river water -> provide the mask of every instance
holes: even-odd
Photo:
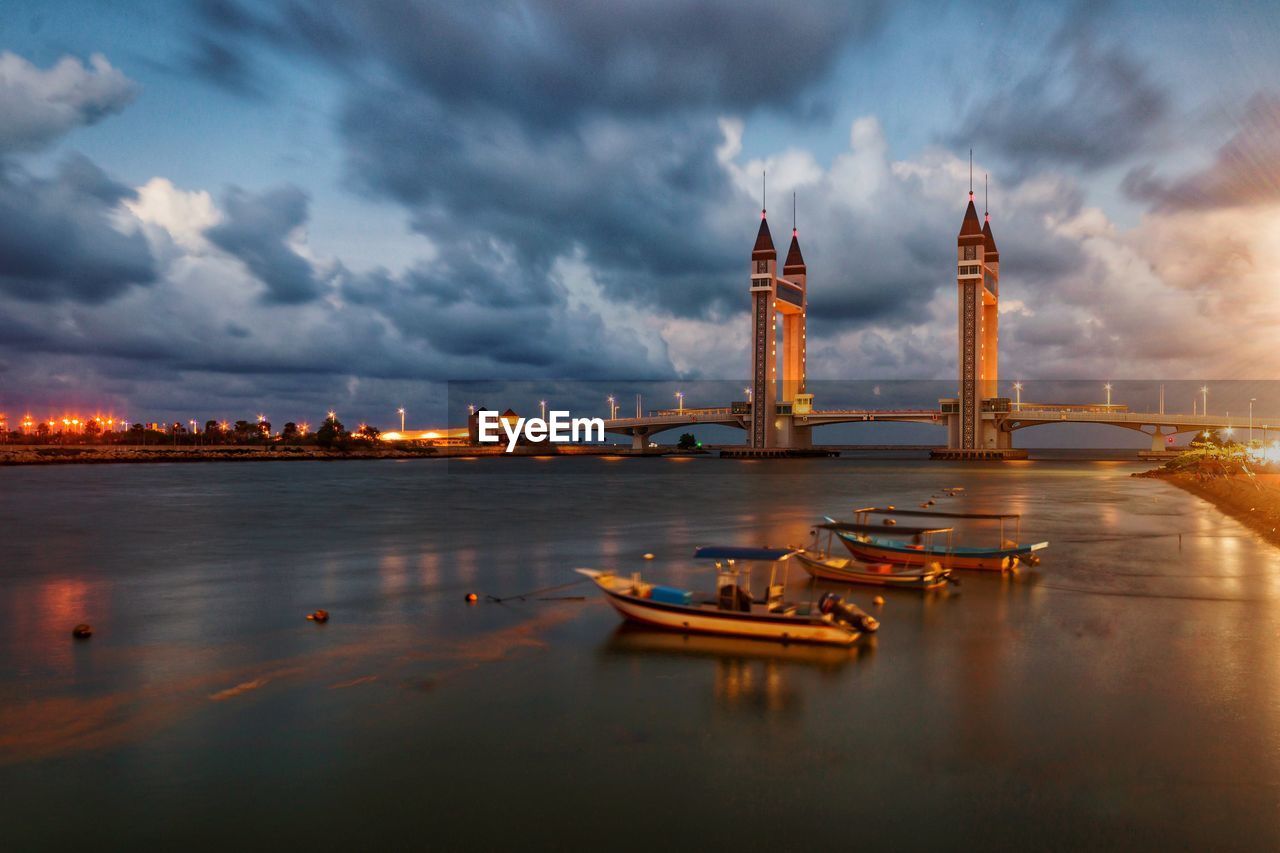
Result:
[[[1130,478],[1138,463],[1058,461],[973,465],[887,460],[559,459],[42,467],[0,470],[0,836],[9,850],[111,840],[148,843],[460,848],[831,847],[1270,848],[1280,847],[1280,552],[1206,504],[1160,481]],[[615,613],[584,585],[520,601],[465,605],[464,593],[500,596],[575,581],[574,566],[609,566],[696,588],[712,580],[687,558],[696,544],[801,543],[814,519],[874,502],[913,506],[950,486],[965,486],[965,498],[940,498],[940,509],[1022,511],[1025,538],[1052,541],[1041,566],[1012,577],[966,573],[959,590],[929,596],[894,590],[878,610],[865,590],[852,597],[882,620],[881,632],[850,652],[623,630]],[[92,622],[92,640],[72,641],[72,625]],[[304,619],[316,607],[333,613],[325,626]]]

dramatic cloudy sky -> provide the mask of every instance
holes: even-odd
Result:
[[[990,172],[993,222],[1002,253],[1002,368],[1008,378],[1280,378],[1280,14],[1269,4],[1184,2],[1152,16],[1148,4],[767,2],[763,0],[490,2],[65,2],[5,0],[0,18],[0,411],[107,408],[136,417],[238,417],[265,409],[275,420],[316,418],[329,407],[388,426],[398,405],[438,412],[448,380],[599,380],[625,394],[629,379],[740,380],[747,372],[746,263],[758,221],[760,171],[768,168],[772,232],[785,241],[794,190],[811,281],[810,373],[818,379],[945,379],[955,372],[953,245],[965,201],[971,144],[978,174]]]

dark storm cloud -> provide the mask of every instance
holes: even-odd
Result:
[[[1155,81],[1147,65],[1133,56],[1130,48],[1101,43],[1086,12],[1071,17],[1048,46],[1046,56],[1029,73],[1011,80],[987,79],[995,89],[969,105],[958,130],[948,141],[957,148],[975,147],[982,151],[996,151],[1023,169],[1070,164],[1086,170],[1102,168],[1120,162],[1143,150],[1154,140],[1171,113],[1170,94]]]
[[[1280,196],[1280,96],[1274,93],[1259,93],[1249,100],[1235,133],[1217,152],[1212,164],[1203,170],[1173,181],[1161,180],[1150,165],[1131,170],[1122,186],[1130,196],[1165,210],[1203,209],[1257,205],[1276,202]]]
[[[566,132],[534,132],[508,116],[487,111],[447,110],[435,100],[398,89],[354,94],[342,118],[341,130],[348,143],[348,170],[355,184],[408,206],[417,228],[437,240],[454,243],[467,235],[492,235],[516,250],[524,268],[548,268],[551,259],[582,246],[611,299],[641,301],[683,312],[696,312],[733,292],[723,276],[742,252],[730,236],[718,233],[713,215],[734,197],[726,174],[714,158],[720,135],[713,121],[677,120],[672,122],[593,120]],[[539,283],[526,279],[535,291]]]
[[[234,186],[228,189],[221,204],[226,219],[204,233],[216,245],[240,259],[254,276],[266,286],[263,301],[276,304],[297,304],[309,302],[318,296],[321,288],[310,263],[286,244],[291,232],[306,222],[308,215],[308,196],[297,187],[288,185],[253,194]]]
[[[353,185],[406,206],[417,229],[439,243],[478,233],[511,248],[522,269],[549,269],[552,259],[581,248],[608,298],[689,314],[707,314],[738,295],[728,271],[740,256],[742,235],[721,233],[715,218],[735,197],[714,152],[721,139],[715,112],[764,106],[806,109],[803,94],[826,75],[843,48],[874,31],[883,14],[879,3],[824,2],[788,8],[764,0],[611,4],[573,0],[543,3],[416,3],[251,5],[217,0],[202,5],[203,39],[247,50],[264,43],[328,66],[351,84],[338,126],[347,148],[347,173]],[[525,300],[544,298],[547,284],[522,275]]]
[[[264,41],[351,71],[373,63],[383,65],[405,88],[424,89],[453,106],[485,105],[518,115],[534,126],[571,123],[586,112],[639,115],[691,107],[746,109],[763,104],[790,106],[799,89],[820,80],[849,42],[873,33],[884,15],[883,3],[824,0],[788,5],[762,0],[659,0],[643,3],[603,3],[591,0],[516,3],[505,0],[394,2],[355,4],[337,2],[257,4],[212,0],[201,5],[201,24],[227,36]]]
[[[134,284],[150,284],[156,277],[152,256],[141,233],[123,233],[112,224],[118,202],[133,195],[133,191],[111,180],[102,170],[82,156],[74,155],[64,160],[51,178],[35,177],[0,159],[0,290],[22,299],[39,302],[65,299],[98,304],[118,295]]]
[[[188,70],[210,82],[237,95],[256,98],[263,97],[265,93],[258,70],[247,52],[239,50],[224,40],[201,35],[196,38],[184,63]]]

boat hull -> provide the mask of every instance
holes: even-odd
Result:
[[[857,564],[846,566],[834,565],[830,562],[815,559],[800,553],[797,558],[808,573],[817,579],[842,583],[852,583],[890,588],[911,589],[923,591],[945,586],[950,572],[945,570],[914,569],[910,567],[895,567],[889,571],[872,571],[870,564],[859,568]]]
[[[609,588],[614,576],[602,573],[589,574],[605,595],[608,602],[627,620],[639,624],[673,631],[789,642],[847,646],[857,641],[862,632],[820,616],[811,617],[725,611],[699,606],[660,603]]]
[[[1005,571],[1017,567],[1018,555],[1012,552],[1000,551],[969,553],[949,551],[942,549],[917,549],[887,546],[863,541],[850,537],[840,536],[841,540],[849,552],[858,559],[869,562],[883,562],[898,563],[911,566],[922,566],[932,562],[939,562],[953,569],[970,570]]]

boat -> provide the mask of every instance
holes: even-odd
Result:
[[[865,507],[854,510],[854,524],[870,532],[837,532],[838,536],[853,556],[863,561],[903,563],[913,565],[924,565],[933,561],[945,561],[951,569],[1002,571],[1015,570],[1020,562],[1030,565],[1039,564],[1039,557],[1034,553],[1048,547],[1048,541],[1021,545],[1016,538],[1020,533],[1020,515],[1015,513],[957,513],[928,510],[901,510],[891,507]],[[983,520],[999,521],[999,537],[995,547],[955,546],[952,528],[896,528],[896,517]],[[1009,521],[1015,524],[1015,539],[1011,541],[1004,538]],[[937,541],[937,534],[947,532],[947,542],[943,544]],[[872,517],[883,517],[882,526],[871,525]],[[903,541],[908,534],[912,541]]]
[[[784,600],[789,559],[801,549],[783,549],[709,546],[695,549],[694,558],[715,561],[716,591],[714,598],[698,598],[692,591],[645,582],[637,571],[626,578],[612,571],[580,568],[575,571],[593,580],[609,602],[627,621],[680,632],[835,645],[851,645],[863,634],[876,631],[880,625],[876,619],[835,593],[824,593],[817,602],[793,603]],[[751,593],[751,563],[768,562],[771,567],[765,595],[758,600]]]
[[[866,562],[851,558],[831,555],[833,540],[840,534],[865,534],[878,533],[879,529],[866,525],[832,522],[815,526],[813,547],[797,554],[796,558],[809,574],[819,580],[905,589],[928,590],[944,587],[949,581],[954,582],[951,567],[938,560],[915,564],[900,562]],[[950,528],[905,528],[894,531],[899,534],[916,535],[950,532]],[[825,548],[822,542],[824,531],[826,535]]]

